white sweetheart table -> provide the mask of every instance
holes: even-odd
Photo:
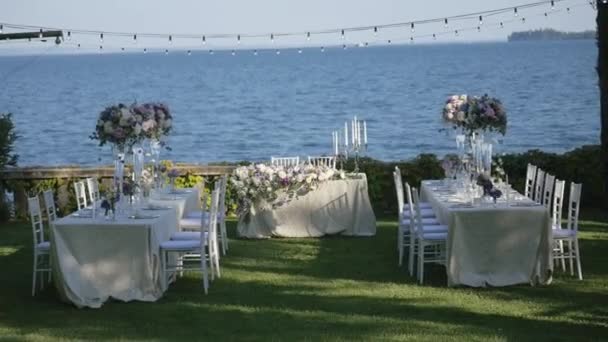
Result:
[[[51,253],[55,286],[63,300],[70,302],[79,307],[98,308],[111,297],[123,301],[157,301],[167,288],[161,280],[160,267],[159,244],[169,239],[172,233],[179,229],[179,218],[186,209],[199,207],[200,196],[197,189],[184,189],[172,194],[161,194],[155,199],[150,199],[150,204],[157,206],[138,209],[139,216],[131,219],[126,215],[108,221],[100,212],[93,219],[90,210],[83,210],[55,221],[51,233]]]
[[[376,219],[369,200],[366,174],[356,174],[340,180],[332,180],[321,183],[318,188],[310,192],[276,208],[272,207],[266,203],[259,203],[253,206],[249,214],[239,219],[237,230],[239,236],[248,238],[291,237],[318,237],[328,234],[339,234],[353,236],[373,236],[376,232]]]
[[[482,204],[469,206],[462,196],[443,185],[442,181],[423,181],[421,187],[421,198],[431,204],[440,223],[448,226],[447,248],[447,262],[446,269],[449,286],[463,285],[476,287],[489,286],[505,286],[524,283],[537,284],[547,284],[551,282],[552,267],[551,252],[551,226],[549,212],[544,206],[536,205],[530,200],[515,192],[511,193],[509,203],[503,198],[496,204]]]

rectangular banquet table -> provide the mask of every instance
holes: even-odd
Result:
[[[551,250],[552,239],[549,212],[544,206],[536,205],[530,200],[515,192],[511,192],[509,204],[503,197],[495,206],[493,203],[467,206],[463,197],[439,181],[423,181],[421,188],[421,199],[430,203],[440,223],[448,226],[447,251],[447,262],[446,269],[449,286],[464,285],[476,287],[488,286],[505,286],[526,283],[548,284],[551,280],[552,269]]]
[[[318,237],[328,234],[339,234],[354,236],[373,236],[376,232],[376,219],[369,200],[366,174],[356,174],[340,180],[333,180],[321,183],[317,189],[295,199],[274,209],[266,203],[259,203],[253,206],[249,214],[244,216],[239,219],[237,231],[240,237],[252,238],[285,237]]]
[[[51,252],[54,280],[61,297],[79,307],[98,308],[111,297],[123,301],[139,300],[144,301],[155,301],[160,298],[166,289],[160,274],[159,244],[169,239],[171,234],[178,230],[178,214],[184,213],[184,208],[197,207],[199,202],[199,193],[197,189],[188,189],[172,195],[164,194],[157,200],[150,199],[151,204],[160,203],[166,207],[155,210],[139,210],[140,218],[117,217],[113,220],[109,220],[100,215],[92,219],[90,210],[83,210],[57,220],[53,226],[51,237]]]

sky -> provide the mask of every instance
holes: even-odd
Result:
[[[167,35],[190,34],[202,35],[221,34],[262,34],[288,32],[300,32],[361,26],[370,26],[437,18],[522,5],[536,0],[305,0],[224,0],[220,1],[192,0],[106,0],[102,1],[82,0],[0,0],[0,23],[19,24],[67,29],[168,34],[160,38],[139,38],[135,45],[132,37],[114,37],[105,33],[103,44],[98,35],[76,35],[56,49],[75,51],[77,42],[85,49],[98,49],[101,44],[105,51],[125,47],[129,50],[155,49],[223,49],[300,47],[325,45],[360,44],[366,41],[370,44],[407,43],[413,36],[417,43],[442,43],[480,41],[504,41],[510,32],[544,28],[552,28],[564,31],[595,30],[595,12],[586,0],[556,0],[556,9],[552,12],[548,3],[538,8],[520,10],[517,18],[511,13],[485,19],[480,31],[476,29],[478,18],[450,23],[447,30],[442,23],[418,24],[413,34],[409,28],[380,29],[376,36],[372,30],[346,34],[343,40],[339,34],[313,35],[308,42],[304,35],[295,37],[277,37],[273,43],[269,38],[243,38],[238,45],[236,39],[209,39],[204,47],[200,39],[175,39],[169,44]],[[7,51],[25,51],[42,47],[42,42],[0,42],[0,54]],[[501,30],[497,24],[503,20],[506,26]],[[565,7],[571,7],[570,13],[566,13]],[[436,41],[431,38],[433,33],[437,34]],[[458,36],[453,33],[456,29],[460,30]]]

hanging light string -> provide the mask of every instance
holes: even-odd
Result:
[[[513,12],[517,14],[523,9],[532,8],[542,6],[548,6],[554,9],[556,4],[567,1],[575,1],[573,0],[547,0],[496,9],[451,16],[403,22],[392,23],[380,25],[359,26],[321,30],[312,30],[297,32],[293,32],[253,34],[232,34],[228,33],[216,34],[188,34],[154,33],[123,32],[100,30],[92,30],[65,28],[45,27],[21,24],[16,24],[1,22],[3,29],[9,28],[27,30],[62,30],[68,32],[71,37],[73,34],[90,35],[98,35],[103,42],[104,36],[141,37],[155,38],[164,37],[171,42],[175,39],[195,39],[200,40],[202,36],[203,43],[208,39],[224,39],[228,38],[240,41],[241,38],[262,38],[271,36],[271,41],[278,37],[303,36],[309,39],[310,35],[339,34],[344,37],[346,33],[372,30],[377,33],[380,29],[407,27],[411,28],[413,34],[415,27],[422,24],[439,23],[445,23],[446,27],[451,22],[463,20],[478,20],[506,13]],[[584,0],[587,5],[589,0]]]
[[[435,40],[439,37],[446,36],[460,37],[464,33],[478,30],[479,25],[467,27],[455,27],[441,31],[426,34],[408,35],[401,38],[395,38],[388,40],[377,41],[377,43],[413,43],[417,41],[426,39]],[[169,54],[170,50],[165,47],[147,48],[142,49],[134,47],[102,47],[94,43],[88,44],[83,44],[72,41],[65,41],[63,45],[70,46],[103,52],[104,49],[110,49],[135,52],[153,52]],[[195,50],[198,54],[205,53],[213,55],[217,52],[225,52],[234,55],[239,51],[231,48],[215,50],[216,49],[200,49],[200,45],[195,46],[185,46],[180,48],[185,50],[178,52],[191,56]],[[494,22],[484,20],[484,30],[502,30],[506,24],[521,24],[524,16],[519,16],[508,19]],[[332,45],[308,46],[320,49],[319,51],[324,52],[328,49],[335,49],[346,50],[348,46],[341,41]],[[256,56],[263,53],[280,55],[280,49],[270,48],[257,48],[250,52],[240,52],[243,53],[250,53]],[[574,8],[588,6],[588,2],[571,6],[566,9],[555,9],[548,14],[552,16],[561,13],[570,14]],[[544,17],[546,12],[541,12],[534,14],[529,13],[525,16],[529,18],[540,17]],[[302,49],[295,47],[288,47],[283,50],[294,50],[299,54]],[[373,43],[365,42],[364,47],[370,46]],[[355,46],[354,43],[349,46]]]

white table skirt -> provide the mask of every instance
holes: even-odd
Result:
[[[156,210],[140,210],[141,215],[159,216],[155,218],[141,219],[117,218],[113,221],[102,217],[90,218],[67,216],[56,221],[51,233],[51,252],[54,280],[61,297],[79,307],[98,308],[111,297],[123,301],[139,300],[144,301],[157,301],[167,289],[161,280],[160,268],[159,244],[169,239],[171,234],[178,230],[178,217],[179,207],[195,206],[198,199],[198,191],[194,194],[189,194],[175,200],[163,200],[163,204],[171,206],[176,209]]]
[[[548,284],[551,280],[552,269],[551,252],[551,229],[548,209],[542,206],[517,207],[505,203],[495,206],[491,204],[470,208],[455,207],[454,195],[444,191],[437,181],[423,181],[421,188],[422,199],[431,203],[439,222],[448,226],[447,255],[446,269],[449,286],[464,285],[476,287],[488,286],[505,286],[526,283]],[[530,202],[521,196],[519,202]]]
[[[321,183],[318,188],[277,208],[273,209],[264,203],[253,207],[248,216],[240,218],[237,229],[239,236],[248,238],[289,237],[318,237],[328,234],[339,234],[355,236],[373,236],[376,232],[376,220],[368,197],[367,180],[364,174],[360,174],[355,178],[349,178],[342,180],[334,180]]]

